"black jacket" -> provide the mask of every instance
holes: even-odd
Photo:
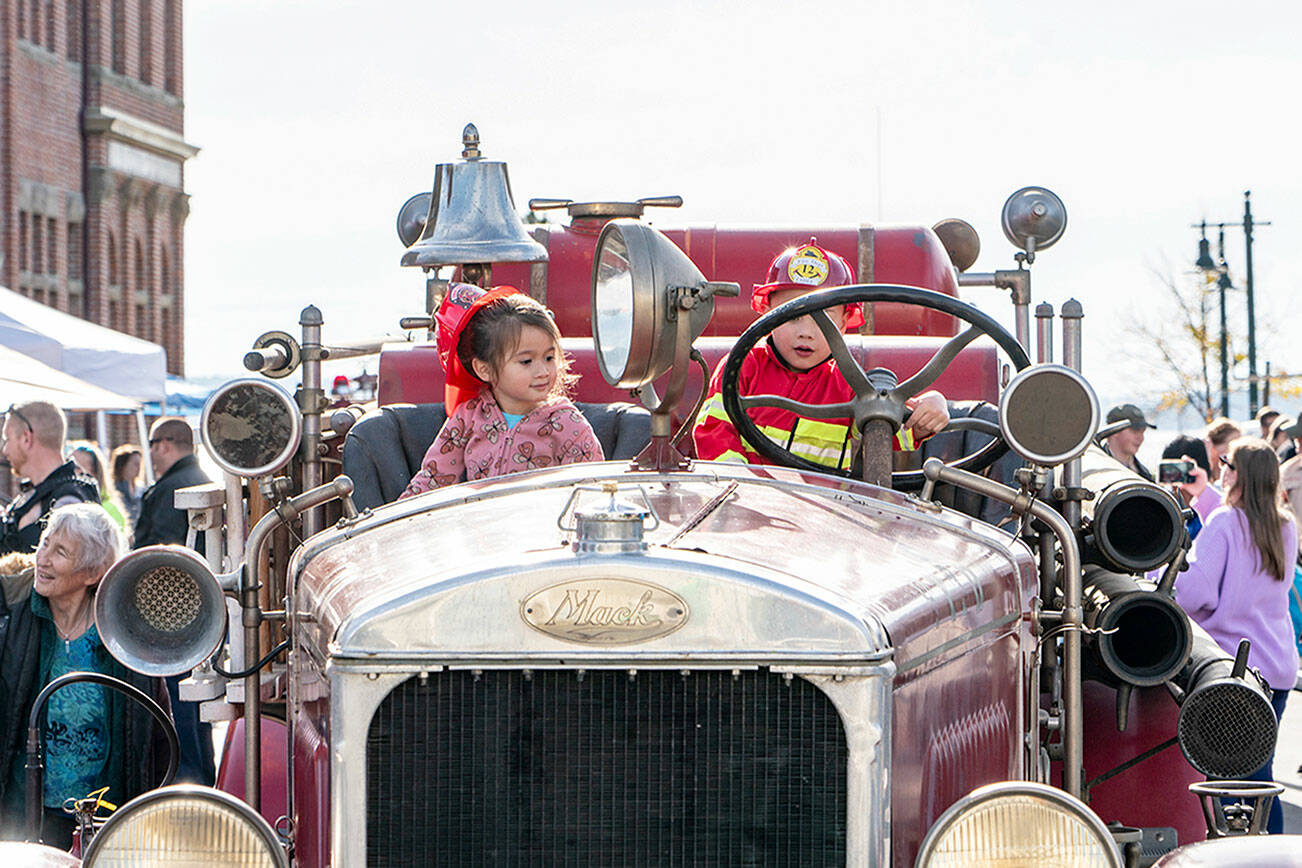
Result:
[[[176,461],[142,496],[139,516],[135,526],[133,548],[159,544],[185,544],[188,528],[187,513],[174,507],[174,495],[178,489],[211,482],[202,470],[193,454],[188,454]],[[203,536],[199,535],[195,548],[203,554]]]
[[[16,499],[0,523],[0,555],[18,552],[35,552],[44,525],[44,517],[48,515],[55,502],[65,498],[74,498],[81,502],[100,503],[100,493],[94,479],[81,470],[70,460],[57,468],[30,491]],[[19,524],[24,516],[34,508],[38,503],[41,518],[19,529]]]

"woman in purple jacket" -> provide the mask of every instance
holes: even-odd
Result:
[[[1222,457],[1225,504],[1211,512],[1194,544],[1187,573],[1177,580],[1176,600],[1229,654],[1234,654],[1241,638],[1252,642],[1248,665],[1259,670],[1273,691],[1272,702],[1278,720],[1298,676],[1298,655],[1288,608],[1288,595],[1298,551],[1298,537],[1293,518],[1281,502],[1279,462],[1274,452],[1262,439],[1244,438],[1233,442],[1227,459]],[[1273,834],[1282,832],[1282,810],[1276,800],[1266,828]],[[1273,758],[1250,779],[1273,780]]]

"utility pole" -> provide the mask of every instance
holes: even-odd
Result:
[[[1256,357],[1255,309],[1253,258],[1253,231],[1254,225],[1250,201],[1251,190],[1246,190],[1244,194],[1244,215],[1242,225],[1244,229],[1246,246],[1246,292],[1248,319],[1249,392],[1249,414],[1254,418],[1259,408]],[[1260,225],[1270,225],[1268,221]]]

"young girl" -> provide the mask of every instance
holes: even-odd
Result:
[[[463,481],[577,462],[603,460],[604,455],[593,430],[579,410],[563,394],[572,379],[560,347],[560,334],[544,306],[512,287],[498,287],[486,292],[475,285],[451,284],[437,314],[437,349],[446,374],[445,406],[449,416],[423,458],[422,465],[400,497]]]
[[[96,444],[90,441],[74,441],[69,444],[71,458],[81,470],[94,478],[98,484],[101,496],[101,504],[120,529],[124,531],[129,529],[126,509],[121,502],[116,489],[107,485],[105,470],[106,463],[102,452]]]
[[[1289,693],[1298,677],[1298,654],[1289,613],[1288,597],[1298,550],[1298,537],[1293,518],[1282,506],[1279,487],[1280,473],[1277,455],[1263,440],[1243,437],[1230,444],[1228,457],[1220,457],[1225,492],[1224,505],[1210,513],[1192,548],[1187,572],[1176,581],[1176,600],[1230,656],[1234,654],[1242,637],[1251,640],[1249,666],[1258,669],[1271,688],[1276,718],[1281,717]],[[1282,813],[1276,800],[1266,826],[1273,835],[1282,831]],[[1247,779],[1272,780],[1273,760]]]

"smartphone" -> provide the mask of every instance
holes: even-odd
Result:
[[[1190,483],[1194,482],[1193,471],[1195,465],[1193,461],[1186,460],[1164,459],[1159,462],[1158,469],[1158,482],[1163,483]]]

